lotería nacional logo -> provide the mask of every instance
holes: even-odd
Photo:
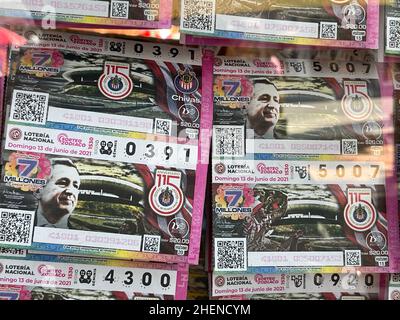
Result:
[[[12,128],[9,132],[9,138],[14,141],[20,140],[23,134],[21,130],[17,128]]]
[[[225,282],[225,278],[222,276],[217,276],[214,280],[214,282],[217,287],[221,287],[224,286]]]
[[[101,93],[105,96],[111,99],[116,100],[121,100],[129,96],[132,91],[133,87],[133,82],[130,76],[130,64],[114,62],[105,62],[103,74],[100,77],[98,81],[98,87]]]
[[[225,165],[222,163],[217,163],[214,167],[215,172],[219,174],[221,174],[225,173],[226,169]]]
[[[177,75],[174,80],[174,84],[177,90],[185,94],[189,94],[194,92],[198,89],[199,85],[199,82],[196,76],[195,72],[191,71],[189,68],[185,68],[185,71],[179,70]]]
[[[180,187],[181,179],[181,172],[176,171],[162,170],[156,170],[155,175],[155,181],[154,186],[150,189],[149,196],[149,204],[152,210],[158,214],[162,216],[171,216],[177,213],[181,208],[183,204],[184,198],[183,192]]]

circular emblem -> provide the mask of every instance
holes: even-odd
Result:
[[[346,116],[351,119],[356,121],[360,121],[365,119],[369,117],[372,112],[373,108],[372,102],[366,95],[358,94],[353,94],[351,95],[345,95],[342,100],[342,109]]]
[[[133,83],[130,77],[130,64],[122,64],[116,63],[106,62],[104,68],[104,72],[101,76],[98,81],[98,87],[103,95],[114,100],[120,100],[125,98],[131,94],[133,87]]]
[[[343,18],[347,23],[352,24],[361,24],[365,19],[365,11],[363,7],[358,4],[352,4],[345,6],[342,11],[343,13]]]
[[[225,172],[226,168],[224,164],[223,163],[220,163],[216,164],[214,168],[216,173],[221,174],[223,174]]]
[[[1,274],[4,268],[2,264],[0,262],[0,274]]]
[[[344,218],[347,225],[352,229],[359,232],[367,231],[375,224],[377,217],[376,211],[374,207],[370,204],[366,202],[355,202],[351,204],[346,206],[344,212]]]
[[[217,57],[215,57],[214,60],[214,65],[217,66],[221,66],[223,62],[223,60],[221,58]]]
[[[187,122],[195,122],[199,117],[199,113],[198,108],[191,104],[186,104],[184,105],[183,105],[179,108],[178,113],[181,120]]]
[[[177,90],[185,94],[189,94],[194,92],[198,89],[199,85],[199,82],[196,76],[195,72],[192,71],[187,68],[183,71],[179,70],[177,75],[174,80],[174,84]]]
[[[398,72],[394,74],[394,79],[396,82],[400,82],[400,72]]]
[[[24,37],[29,40],[35,42],[39,40],[38,36],[37,35],[34,31],[28,31],[24,33]]]
[[[222,287],[225,283],[225,278],[222,276],[217,276],[214,281],[215,285],[218,287]]]
[[[400,292],[399,290],[395,290],[391,292],[391,299],[394,300],[400,300]]]
[[[171,220],[168,225],[168,229],[169,233],[172,237],[179,238],[185,238],[189,231],[189,226],[186,220],[178,217]]]
[[[171,185],[162,185],[158,187],[154,186],[153,187],[150,192],[149,197],[149,202],[152,210],[158,214],[164,216],[170,216],[178,212],[181,208],[183,204],[183,194],[181,190],[175,186]]]
[[[15,141],[21,139],[22,135],[22,131],[21,130],[17,128],[14,128],[9,131],[9,135],[10,139]]]
[[[387,242],[385,235],[382,232],[378,231],[371,231],[366,237],[366,243],[370,250],[384,250],[386,246]]]
[[[375,121],[369,121],[365,123],[362,128],[362,132],[365,138],[371,140],[376,140],[380,138],[382,134],[382,129],[380,125]]]

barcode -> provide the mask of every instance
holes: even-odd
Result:
[[[359,250],[345,250],[345,266],[361,266],[361,251]]]
[[[117,18],[128,19],[129,6],[129,2],[127,1],[112,1],[111,4],[111,13],[110,17],[113,18]]]
[[[356,155],[358,154],[357,141],[356,139],[342,139],[342,154],[345,155]]]
[[[160,244],[161,238],[160,236],[150,235],[144,235],[143,238],[143,252],[148,252],[159,253],[160,249]]]
[[[320,38],[323,39],[337,39],[337,23],[327,22],[321,22],[320,25]]]

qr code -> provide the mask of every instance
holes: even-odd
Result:
[[[246,238],[215,238],[215,271],[247,271],[247,257]]]
[[[19,210],[14,210],[0,209],[0,244],[8,244],[27,245],[31,244],[32,235],[34,220],[34,212],[31,212]]]
[[[361,266],[361,251],[359,250],[345,250],[345,266]]]
[[[358,153],[357,140],[355,139],[342,139],[342,154],[345,155],[357,155]]]
[[[337,23],[327,22],[321,22],[320,25],[320,38],[323,39],[337,39]]]
[[[160,236],[152,235],[144,235],[143,238],[143,246],[142,251],[144,252],[148,252],[159,253],[160,249],[160,241],[161,237]]]
[[[192,30],[202,32],[214,33],[215,2],[215,0],[182,0],[181,10],[182,14],[181,15],[181,29]]]
[[[240,157],[244,156],[244,126],[213,126],[213,154],[216,156],[227,156]]]
[[[387,46],[391,49],[400,49],[400,18],[387,17]]]
[[[169,136],[172,134],[172,120],[164,119],[156,119],[156,121],[154,131],[155,134],[161,134]]]
[[[129,1],[111,1],[111,11],[110,16],[111,18],[115,18],[128,19],[129,5]]]
[[[47,116],[49,94],[45,93],[34,92],[28,91],[18,90],[14,90],[12,100],[11,107],[10,120],[20,122],[32,123],[41,124],[45,124]]]

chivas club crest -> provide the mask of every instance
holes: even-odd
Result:
[[[183,204],[184,196],[182,191],[180,187],[181,177],[181,172],[175,171],[160,170],[156,170],[155,177],[155,184],[151,189],[149,193],[149,204],[152,210],[158,214],[162,216],[170,216],[176,214],[181,208]]]
[[[130,77],[130,64],[111,62],[106,62],[104,66],[104,71],[98,81],[98,85],[99,89],[103,95],[111,99],[116,100],[120,100],[125,98],[130,95],[133,88],[133,83]]]
[[[174,84],[176,88],[176,89],[185,94],[189,94],[194,92],[198,89],[199,83],[194,72],[186,68],[184,71],[180,70],[178,71],[178,75],[175,77]]]
[[[377,219],[377,214],[376,210],[371,202],[371,189],[361,188],[349,188],[347,192],[348,194],[348,202],[344,210],[344,219],[347,225],[352,229],[359,232],[363,232],[368,230],[372,228],[375,224]]]
[[[344,81],[345,94],[342,99],[341,103],[344,114],[350,119],[356,121],[360,121],[368,119],[371,114],[373,110],[373,104],[368,94],[366,81]]]

